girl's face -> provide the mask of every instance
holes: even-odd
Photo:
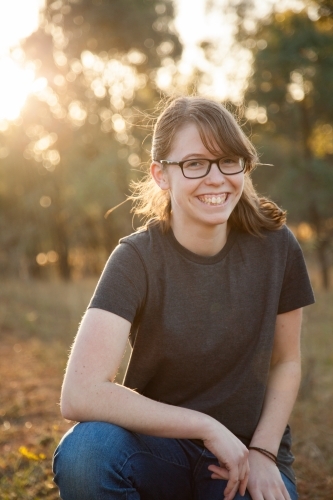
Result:
[[[169,189],[171,197],[172,209],[172,224],[187,231],[196,228],[210,228],[223,225],[223,230],[226,230],[227,222],[242,194],[244,183],[244,172],[233,175],[225,175],[220,172],[216,164],[213,164],[208,175],[198,179],[188,179],[183,176],[181,169],[178,165],[169,165],[162,168],[161,164],[153,162],[151,171],[156,181],[162,189]],[[181,161],[186,159],[201,158],[212,159],[217,158],[206,149],[201,140],[197,127],[193,124],[187,124],[179,130],[175,136],[168,158],[159,158],[165,160]],[[221,151],[218,157],[223,157],[225,153]]]

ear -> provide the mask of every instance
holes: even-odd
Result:
[[[164,169],[162,164],[156,161],[151,162],[150,170],[151,174],[157,185],[163,190],[168,190],[170,186],[169,187],[169,182],[168,178],[167,171],[168,170]]]

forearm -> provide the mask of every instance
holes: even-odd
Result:
[[[212,424],[219,424],[214,419],[201,413],[157,402],[147,398],[127,388],[116,384],[112,382],[118,370],[125,348],[131,324],[125,319],[103,310],[95,309],[89,309],[83,319],[68,362],[61,395],[61,412],[65,418],[75,421],[102,421],[116,424],[130,430],[158,436],[171,437],[195,438],[202,439],[202,429]]]
[[[275,454],[277,454],[281,439],[288,421],[296,399],[299,387],[301,375],[301,371],[300,360],[297,360],[278,363],[271,368],[261,417],[251,441],[251,446],[257,446],[268,450]]]
[[[104,421],[116,424],[132,431],[163,437],[198,439],[205,439],[209,433],[210,428],[219,425],[217,421],[205,414],[192,410],[161,403],[145,397],[125,387],[107,381],[88,387],[77,389],[71,393],[68,388],[64,387],[61,402],[61,410],[64,417],[71,420],[80,421]]]
[[[200,439],[204,441],[204,446],[215,455],[222,467],[222,475],[228,482],[224,492],[226,500],[232,500],[238,489],[242,495],[244,495],[249,475],[248,450],[226,427],[208,415],[193,410],[170,405],[158,402],[145,397],[125,387],[109,382],[90,385],[79,398],[64,387],[61,407],[63,416],[72,420],[83,421],[93,420],[110,422],[134,432],[160,437],[184,439]]]
[[[225,492],[226,499],[231,500],[238,489],[243,494],[247,485],[249,471],[248,460],[248,451],[241,441],[219,422],[206,414],[192,410],[158,402],[145,397],[125,387],[113,383],[124,351],[130,328],[130,322],[112,313],[97,309],[90,309],[85,315],[74,344],[67,368],[61,395],[61,412],[66,419],[77,421],[101,421],[113,423],[131,431],[154,436],[183,439],[201,439],[207,449],[211,451],[224,466],[224,474],[228,482]]]

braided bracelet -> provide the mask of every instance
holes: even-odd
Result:
[[[268,458],[272,460],[275,464],[276,466],[277,464],[277,456],[276,456],[272,453],[269,451],[265,449],[263,449],[259,447],[250,446],[248,449],[250,450],[254,450],[259,452],[264,455]]]

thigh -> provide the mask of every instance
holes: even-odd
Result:
[[[297,500],[298,498],[297,488],[296,484],[291,481],[286,475],[281,472],[281,476],[283,480],[287,490],[290,496],[291,500]]]
[[[212,473],[208,468],[209,465],[219,465],[216,457],[209,451],[205,449],[194,471],[193,477],[194,485],[194,489],[193,500],[223,500],[224,496],[224,491],[228,482],[224,480],[216,480],[211,478]],[[242,497],[243,500],[246,498]]]
[[[88,499],[113,500],[191,500],[192,496],[191,463],[191,458],[178,440],[154,437],[130,432],[122,428],[112,424],[101,422],[88,422],[77,424],[63,438],[54,454],[54,463],[55,481],[60,490],[60,495],[63,500],[83,500]]]

